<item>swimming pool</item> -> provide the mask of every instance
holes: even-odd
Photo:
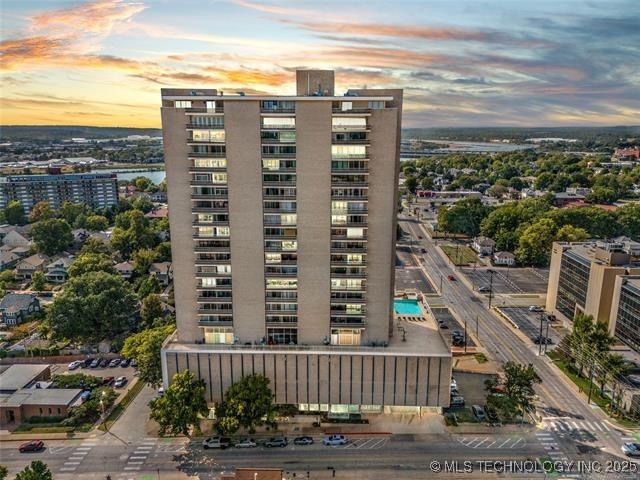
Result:
[[[419,316],[423,314],[418,304],[417,300],[394,300],[394,310],[396,314],[401,315],[414,315]]]

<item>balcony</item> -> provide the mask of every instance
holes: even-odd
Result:
[[[262,158],[292,158],[292,159],[296,157],[296,152],[267,153],[263,151],[262,154]]]
[[[196,289],[199,291],[204,290],[220,290],[229,291],[233,288],[231,284],[227,285],[223,285],[209,286],[197,285]]]
[[[198,322],[198,326],[203,327],[207,327],[224,326],[229,327],[233,326],[233,321],[231,318],[228,320],[220,320],[216,321],[206,320],[199,320]]]
[[[212,297],[199,295],[197,298],[198,303],[199,302],[206,303],[231,303],[232,301],[232,297]],[[225,292],[229,292],[229,290],[225,290]]]
[[[207,167],[201,166],[197,167],[193,166],[189,166],[189,173],[199,173],[220,172],[226,172],[228,168],[224,167]]]
[[[186,128],[187,130],[200,129],[225,129],[224,124],[204,125],[191,123],[187,123]]]
[[[195,246],[194,248],[194,252],[199,253],[230,253],[230,246],[221,247],[207,247]]]
[[[200,114],[204,113],[205,114],[210,113],[215,114],[219,114],[224,113],[224,109],[222,106],[218,106],[214,109],[209,109],[205,107],[194,107],[185,109],[186,114],[195,113]]]
[[[343,110],[339,108],[333,108],[332,111],[333,114],[343,114],[347,115],[352,114],[371,114],[372,110],[373,109],[367,108],[353,108],[349,110]]]
[[[232,310],[231,308],[225,309],[214,309],[198,308],[197,311],[198,314],[205,314],[212,315],[217,314],[224,315],[228,315],[232,314]],[[213,303],[215,302],[211,302],[209,303]]]
[[[262,114],[268,115],[273,114],[295,114],[295,107],[293,108],[277,108],[261,107],[260,112]]]
[[[338,139],[334,138],[333,140],[332,138],[332,144],[337,145],[367,145],[367,147],[370,143],[370,140],[368,138],[362,139]]]
[[[226,151],[222,152],[189,152],[188,155],[189,157],[208,158],[226,158]]]
[[[226,188],[227,182],[215,181],[212,179],[210,180],[192,180],[190,181],[190,185],[191,187],[204,186],[225,186]]]

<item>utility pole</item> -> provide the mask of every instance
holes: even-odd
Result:
[[[480,316],[476,315],[476,336],[479,341],[479,317]]]
[[[547,348],[549,337],[549,325],[550,321],[548,317],[546,319],[546,326],[545,341],[544,352],[545,356],[547,352]]]
[[[593,385],[593,361],[590,369],[589,380],[590,383],[588,397],[588,405],[590,405]]]
[[[464,352],[467,353],[467,320],[465,317],[464,326]]]
[[[443,280],[442,273],[440,273],[440,294],[443,295]]]

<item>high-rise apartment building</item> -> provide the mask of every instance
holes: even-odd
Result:
[[[634,242],[579,242],[573,243],[557,242],[553,244],[546,304],[546,309],[564,321],[569,323],[578,312],[590,315],[596,320],[608,325],[610,334],[614,335],[635,350],[640,352],[640,317],[638,313],[640,302],[638,283],[640,272],[640,261],[636,258],[638,244]]]
[[[66,201],[73,203],[83,203],[92,208],[106,208],[118,203],[118,196],[117,179],[115,173],[84,173],[80,174],[17,175],[12,175],[0,178],[0,208],[4,208],[8,203],[15,200],[19,201],[27,214],[36,203],[43,201],[48,202],[53,209],[57,209]]]
[[[208,383],[208,400],[217,400],[230,384],[249,373],[261,373],[269,377],[278,403],[294,403],[311,410],[330,405],[375,405],[437,406],[448,403],[451,356],[443,343],[416,333],[402,342],[393,324],[394,268],[402,90],[350,90],[343,96],[335,96],[333,71],[297,71],[297,96],[226,94],[214,90],[162,89],[162,116],[173,254],[177,331],[162,351],[165,385],[175,372],[189,368]]]

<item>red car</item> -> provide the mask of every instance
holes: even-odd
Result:
[[[37,452],[43,450],[44,450],[44,442],[40,440],[35,440],[20,445],[19,448],[19,453],[33,452]]]
[[[452,281],[456,281],[456,279],[453,275],[449,275],[448,278],[448,280]]]

